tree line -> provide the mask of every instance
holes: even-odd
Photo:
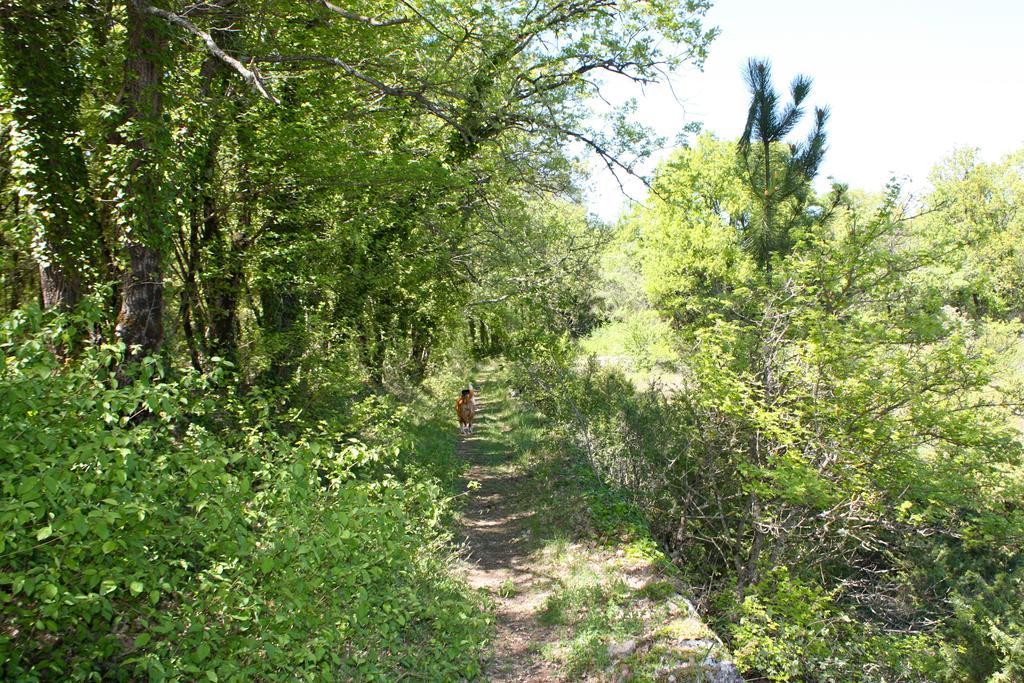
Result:
[[[289,380],[305,350],[330,343],[354,353],[378,381],[392,356],[421,370],[440,334],[472,299],[467,293],[481,280],[479,239],[500,249],[502,215],[545,197],[570,195],[578,173],[566,151],[566,141],[575,141],[624,172],[633,158],[611,133],[587,127],[585,100],[596,92],[601,72],[648,82],[682,60],[701,61],[713,33],[700,25],[706,2],[372,3],[342,7],[329,2],[220,2],[172,5],[140,1],[97,4],[40,0],[0,6],[3,25],[4,168],[3,238],[5,307],[9,310],[37,298],[47,310],[68,311],[90,296],[101,298],[102,321],[91,334],[124,344],[129,362],[164,350],[184,354],[197,371],[218,360],[249,363],[270,380]],[[673,48],[661,48],[656,35],[671,39]]]

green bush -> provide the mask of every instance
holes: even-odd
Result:
[[[476,676],[486,619],[464,585],[449,576],[445,518],[450,499],[399,435],[403,418],[378,399],[338,408],[336,421],[307,424],[293,414],[281,414],[276,397],[255,390],[239,398],[237,386],[223,376],[171,375],[155,358],[144,361],[132,383],[119,387],[114,371],[123,350],[110,345],[82,350],[73,363],[61,364],[49,349],[60,340],[63,321],[45,325],[37,312],[19,311],[4,320],[0,336],[3,366],[0,378],[0,485],[4,498],[0,511],[0,677],[6,680],[166,680],[337,680],[347,678],[390,680],[411,671],[435,680]]]
[[[783,566],[766,573],[764,579],[751,587],[741,604],[730,609],[738,611],[739,620],[730,625],[728,635],[733,645],[736,664],[743,670],[770,681],[831,681],[928,680],[922,672],[933,667],[933,659],[922,654],[934,651],[934,639],[921,635],[885,635],[851,617],[819,586],[793,576]]]
[[[753,468],[740,457],[753,432],[749,421],[764,418],[751,411],[742,388],[721,380],[724,373],[709,362],[685,391],[670,396],[636,389],[619,370],[569,362],[556,351],[519,365],[520,382],[532,387],[528,393],[576,446],[605,486],[640,509],[651,531],[698,592],[697,600],[708,606],[707,618],[734,651],[737,664],[749,675],[777,681],[913,681],[1016,680],[1021,670],[1022,648],[1020,525],[1018,467],[1002,464],[983,472],[984,459],[973,456],[965,467],[967,447],[940,460],[913,451],[892,457],[893,440],[848,445],[847,452],[887,455],[850,468],[850,475],[819,477],[798,457],[777,457],[772,468]],[[752,491],[773,511],[761,519],[780,536],[765,539],[766,548],[752,573],[736,559],[750,558]],[[1001,454],[1012,460],[1018,448],[975,414],[965,428],[990,431],[992,443],[1006,444]],[[980,471],[980,481],[1005,471],[997,486],[963,485]],[[843,506],[856,511],[849,518],[822,523]],[[788,530],[783,524],[799,517],[809,520]],[[740,576],[757,578],[739,588]]]

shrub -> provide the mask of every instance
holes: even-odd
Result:
[[[934,637],[921,634],[882,633],[861,620],[854,619],[821,587],[793,575],[783,566],[764,573],[764,578],[751,587],[739,606],[734,604],[724,609],[738,612],[739,618],[727,630],[733,644],[736,664],[744,671],[770,681],[870,681],[891,680],[914,681],[934,680],[936,660],[930,653],[935,651],[937,643]],[[719,606],[729,602],[729,594],[725,592]]]
[[[20,310],[5,320],[0,335],[3,368],[0,377],[0,485],[5,499],[0,510],[0,676],[6,680],[181,678],[194,680],[391,679],[411,670],[437,680],[475,676],[487,623],[464,585],[450,577],[444,520],[449,501],[437,481],[415,466],[415,450],[399,447],[402,418],[381,400],[338,408],[336,421],[307,424],[293,414],[278,414],[276,397],[258,390],[239,398],[237,386],[223,376],[172,375],[157,359],[146,359],[131,384],[120,386],[113,372],[123,350],[111,344],[83,350],[72,364],[60,364],[49,349],[59,338],[63,321],[45,324],[38,313]]]

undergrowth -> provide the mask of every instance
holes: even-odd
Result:
[[[114,371],[124,350],[114,344],[82,350],[74,363],[60,364],[49,349],[61,341],[62,321],[50,325],[28,310],[5,318],[0,331],[0,491],[0,678],[7,680],[393,680],[411,674],[434,681],[476,677],[488,623],[477,598],[450,571],[449,521],[458,472],[449,437],[385,396],[351,394],[344,404],[320,407],[314,419],[293,410],[283,395],[242,386],[226,372],[201,376],[172,372],[155,359],[147,360],[130,383],[119,382]],[[432,404],[427,396],[415,408],[429,415]]]

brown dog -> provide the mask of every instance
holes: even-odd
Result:
[[[467,433],[472,434],[476,409],[475,396],[475,391],[470,384],[470,388],[462,390],[461,396],[456,402],[455,406],[456,412],[459,422],[459,432],[463,434]]]

